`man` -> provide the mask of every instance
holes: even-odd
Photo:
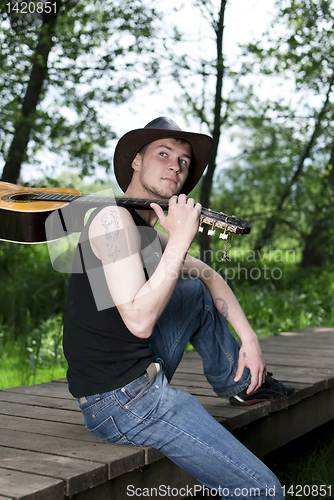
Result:
[[[282,498],[281,488],[275,476],[222,426],[190,395],[171,387],[169,383],[181,359],[186,343],[190,341],[203,359],[204,373],[218,396],[229,397],[232,404],[246,404],[263,398],[284,397],[293,392],[292,387],[286,387],[267,376],[265,364],[257,338],[233,293],[224,280],[207,265],[186,254],[198,228],[201,206],[187,195],[199,180],[207,164],[213,141],[207,135],[184,132],[171,120],[161,116],[141,129],[124,134],[116,147],[114,161],[116,178],[126,198],[169,199],[167,216],[157,203],[151,202],[151,210],[138,210],[108,205],[93,212],[82,234],[77,256],[85,272],[72,275],[64,323],[64,351],[69,364],[68,377],[70,391],[77,398],[88,429],[103,440],[121,444],[150,446],[158,449],[207,487],[224,490],[224,495],[233,498],[238,488],[256,489],[259,498]],[[226,326],[224,316],[238,333],[242,343],[240,348]],[[153,228],[158,219],[166,234],[157,233]]]

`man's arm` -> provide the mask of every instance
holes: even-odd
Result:
[[[236,381],[240,380],[242,376],[245,366],[249,368],[251,373],[251,383],[247,392],[250,393],[259,388],[264,381],[266,370],[265,362],[262,353],[257,336],[251,327],[238,301],[231,289],[220,275],[210,267],[201,261],[191,256],[187,255],[183,268],[184,272],[198,276],[210,291],[214,304],[219,311],[232,326],[242,342],[239,355],[239,362],[235,380]]]
[[[157,204],[151,205],[160,219],[160,224],[169,235],[169,239],[159,264],[150,279],[146,282],[141,259],[140,236],[132,218],[130,214],[126,209],[118,207],[107,207],[100,211],[92,222],[89,231],[90,244],[94,253],[102,262],[108,288],[124,322],[130,331],[135,335],[142,338],[146,338],[150,336],[157,321],[168,303],[176,285],[187,252],[197,230],[200,211],[200,205],[188,200],[185,195],[171,197],[167,217]]]

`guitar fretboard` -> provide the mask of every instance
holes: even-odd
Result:
[[[64,202],[74,202],[74,201],[91,205],[95,205],[99,206],[102,205],[111,204],[123,206],[129,206],[134,208],[138,208],[149,209],[152,202],[157,203],[162,209],[167,210],[168,208],[168,200],[143,199],[125,198],[113,198],[96,196],[86,195],[88,196],[80,195],[68,195],[56,193],[42,193],[35,197],[34,196],[34,201]]]

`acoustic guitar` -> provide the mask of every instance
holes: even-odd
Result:
[[[112,204],[120,206],[126,206],[136,209],[150,209],[150,203],[154,202],[159,204],[163,210],[168,210],[168,200],[155,200],[124,198],[109,198],[97,196],[85,196],[75,189],[63,188],[29,188],[5,182],[0,182],[0,240],[29,244],[41,243],[57,239],[77,231],[82,231],[85,213],[91,208]],[[220,235],[222,239],[229,240],[232,234],[242,235],[250,233],[251,226],[247,221],[220,212],[216,212],[202,207],[199,227],[199,231],[203,231],[203,224],[210,226],[208,233],[211,237],[217,228],[222,231]],[[58,217],[53,218],[59,222],[46,229],[46,222],[50,215],[56,211]]]

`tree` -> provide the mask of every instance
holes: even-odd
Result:
[[[180,100],[186,103],[183,109],[185,115],[195,117],[213,137],[213,149],[208,166],[200,185],[200,203],[205,207],[210,207],[210,199],[214,175],[216,168],[222,126],[227,122],[229,110],[229,100],[223,98],[223,86],[227,71],[223,53],[224,21],[227,4],[227,0],[220,0],[217,10],[212,4],[202,0],[197,0],[193,3],[200,10],[203,17],[210,27],[214,35],[215,55],[214,60],[208,60],[203,57],[195,60],[189,55],[184,55],[179,59],[177,68],[174,72],[174,76],[181,88],[183,94]],[[210,264],[210,241],[205,232],[199,235],[200,247],[200,258]],[[190,85],[191,78],[197,80],[202,79],[202,83]],[[214,89],[214,95],[210,94],[211,85],[207,85],[209,79]]]
[[[255,245],[255,250],[259,251],[272,240],[276,228],[288,214],[294,212],[299,221],[304,221],[304,225],[299,225],[304,242],[305,250],[303,262],[312,262],[311,254],[314,250],[312,228],[316,231],[323,247],[332,248],[329,243],[330,231],[324,232],[325,228],[319,223],[319,213],[330,214],[329,191],[328,159],[331,155],[333,140],[333,130],[331,124],[333,117],[334,52],[333,21],[334,8],[332,2],[325,0],[298,0],[288,1],[282,0],[276,3],[279,8],[278,15],[269,33],[261,42],[251,44],[248,49],[260,62],[262,74],[268,75],[272,78],[284,75],[294,82],[296,94],[299,99],[289,103],[295,109],[289,123],[292,133],[282,148],[282,160],[276,163],[281,174],[276,184],[276,199],[269,207],[269,215]],[[284,171],[284,159],[289,158],[290,166],[288,176]],[[323,258],[314,258],[314,263],[324,262],[326,251],[322,250]],[[280,98],[279,106],[287,108],[286,100]],[[314,197],[314,192],[321,196],[317,201]],[[276,114],[276,126],[281,117]],[[296,139],[299,144],[297,151],[294,143]],[[272,117],[276,111],[271,107]],[[252,64],[244,69],[254,68]],[[299,222],[295,219],[296,227]],[[291,155],[292,150],[296,151]]]
[[[70,0],[57,0],[57,10],[39,20],[35,17],[29,26],[7,13],[5,1],[1,0],[0,37],[2,48],[0,63],[1,74],[0,79],[1,101],[0,153],[5,161],[2,177],[2,181],[18,182],[22,163],[32,160],[37,151],[44,146],[50,151],[67,155],[72,166],[79,166],[84,174],[90,173],[96,165],[110,167],[110,158],[106,156],[106,147],[110,139],[114,138],[113,123],[102,116],[107,104],[123,102],[132,95],[134,90],[145,83],[147,78],[156,74],[158,66],[159,48],[155,38],[157,12],[143,0],[119,0],[102,2],[83,0],[77,4],[72,4]]]
[[[332,222],[334,217],[334,141],[333,139],[329,161],[326,169],[324,170],[321,182],[317,184],[316,195],[313,200],[313,204],[312,217],[309,231],[306,235],[304,241],[304,246],[301,263],[302,267],[319,266],[325,265],[329,262],[333,262],[334,254],[334,230]]]

